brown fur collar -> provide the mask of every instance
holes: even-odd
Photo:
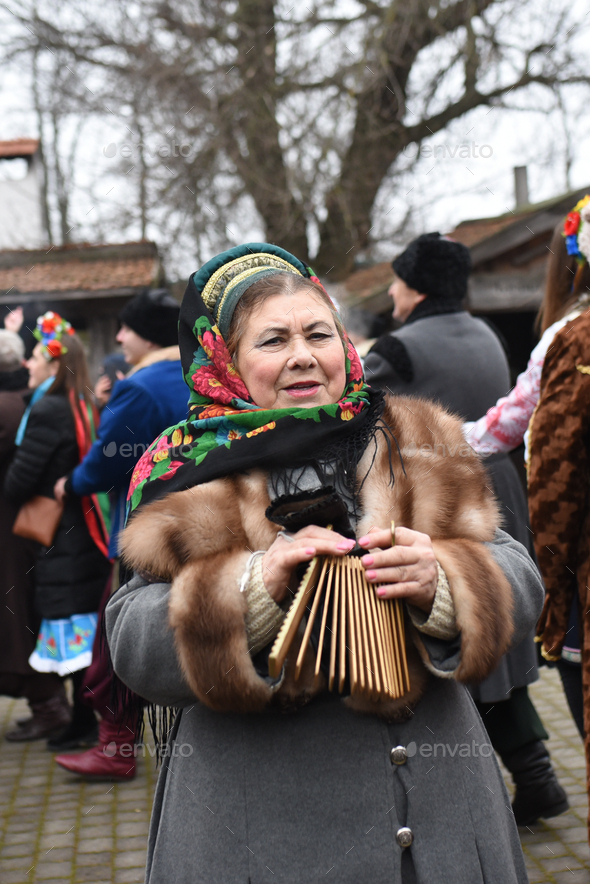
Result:
[[[213,710],[242,712],[262,710],[271,702],[292,705],[308,701],[323,685],[314,684],[310,665],[296,683],[293,678],[291,652],[283,681],[275,696],[267,683],[257,675],[248,652],[244,622],[245,600],[238,587],[250,551],[269,548],[279,529],[263,515],[269,503],[265,474],[253,471],[250,475],[231,476],[179,492],[146,506],[131,520],[122,537],[123,558],[132,568],[147,570],[171,582],[169,618],[183,672],[196,696]],[[479,681],[489,674],[509,645],[512,632],[512,590],[483,542],[492,540],[499,521],[497,506],[478,458],[464,441],[460,422],[433,403],[407,397],[388,397],[383,419],[396,436],[404,459],[405,475],[393,445],[394,486],[390,485],[389,448],[381,432],[365,453],[358,467],[362,513],[356,535],[367,533],[372,526],[388,527],[392,521],[431,535],[437,557],[448,577],[462,636],[461,662],[453,677],[464,682]],[[377,713],[390,720],[406,718],[428,685],[430,662],[417,631],[408,629],[408,655],[412,690],[399,700],[378,704],[353,695],[346,702],[358,711]]]

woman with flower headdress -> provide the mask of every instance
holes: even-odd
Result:
[[[130,519],[122,539],[122,557],[134,575],[112,596],[105,613],[114,670],[127,686],[152,703],[175,708],[173,728],[164,727],[163,763],[154,804],[146,876],[148,884],[195,884],[323,881],[329,874],[342,884],[371,880],[375,884],[466,884],[527,882],[517,831],[499,770],[475,707],[462,683],[484,678],[505,650],[532,629],[543,597],[539,577],[523,548],[498,529],[498,512],[477,457],[464,442],[460,423],[438,406],[417,399],[386,397],[370,388],[332,302],[309,267],[276,245],[252,243],[219,254],[190,278],[180,313],[179,337],[184,376],[190,390],[190,417],[161,435],[137,463],[129,490]],[[323,658],[319,677],[314,678],[312,648],[306,648],[301,676],[295,677],[292,650],[278,679],[272,676],[268,656],[304,567],[317,555],[347,556],[354,548],[379,599],[404,599],[410,687],[400,698],[368,697],[343,687],[346,699],[328,690]],[[464,453],[444,458],[447,446]],[[426,445],[431,456],[415,456]]]
[[[89,740],[95,738],[96,720],[93,713],[80,702],[77,689],[85,668],[89,665],[96,626],[96,611],[109,571],[107,554],[108,534],[108,504],[103,496],[90,499],[67,498],[51,547],[38,546],[35,570],[35,604],[42,621],[36,647],[28,662],[38,672],[52,672],[62,677],[72,676],[74,687],[73,721],[67,706],[57,710],[34,710],[33,718],[5,735],[9,741],[23,741],[55,736],[70,725]],[[87,364],[82,344],[71,325],[57,313],[47,312],[38,319],[34,334],[38,341],[28,362],[30,399],[17,432],[16,440],[17,450],[5,478],[5,494],[18,507],[38,495],[52,498],[55,481],[78,464],[92,443],[97,422],[97,414],[91,398]]]
[[[513,389],[476,422],[464,424],[468,441],[477,452],[485,456],[510,451],[525,442],[525,460],[529,463],[529,445],[533,414],[539,402],[546,355],[553,351],[563,329],[567,326],[566,335],[570,337],[572,325],[590,309],[590,195],[585,195],[556,227],[549,250],[545,291],[537,319],[541,339],[532,352],[526,370],[520,374]],[[559,654],[553,654],[559,671],[570,710],[582,737],[584,736],[581,660],[577,611],[575,604],[571,608],[567,637]],[[547,554],[545,547],[540,550],[535,542],[543,576],[545,572],[542,564]]]
[[[530,515],[538,561],[546,585],[546,601],[537,629],[537,638],[544,658],[558,666],[571,710],[585,745],[589,795],[590,791],[590,581],[590,500],[588,490],[590,460],[590,195],[579,206],[578,219],[571,212],[566,221],[565,242],[575,264],[566,270],[573,270],[575,304],[564,318],[547,351],[542,369],[538,403],[530,422],[528,475]]]

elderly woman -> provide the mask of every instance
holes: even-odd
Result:
[[[358,360],[329,298],[309,268],[277,246],[253,243],[219,255],[191,277],[180,314],[180,343],[184,374],[190,391],[190,419],[165,432],[138,462],[130,488],[132,515],[123,539],[124,557],[135,574],[112,598],[107,608],[107,628],[115,670],[129,687],[154,704],[177,707],[154,802],[146,878],[149,884],[312,882],[331,876],[341,884],[523,882],[528,881],[509,802],[486,732],[463,683],[485,678],[503,653],[533,627],[544,596],[538,574],[523,548],[498,529],[498,513],[477,458],[463,440],[460,423],[439,407],[415,399],[385,398],[365,385]],[[328,692],[324,671],[317,680],[306,664],[296,680],[291,653],[279,679],[269,677],[268,656],[304,567],[316,555],[346,556],[356,539],[366,551],[361,562],[378,598],[404,599],[411,689],[398,700]],[[399,524],[392,547],[391,520]]]

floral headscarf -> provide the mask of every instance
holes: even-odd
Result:
[[[262,409],[254,403],[231,358],[219,325],[230,326],[226,311],[233,297],[233,307],[248,286],[270,272],[288,271],[320,285],[312,270],[287,252],[271,244],[251,243],[227,251],[216,257],[190,278],[180,312],[179,340],[184,378],[190,390],[188,419],[168,429],[158,437],[137,463],[132,476],[129,493],[130,510],[172,491],[179,491],[224,475],[258,466],[267,469],[277,465],[304,463],[309,451],[338,450],[352,437],[366,438],[382,411],[382,395],[373,392],[364,380],[359,357],[345,333],[346,355],[346,387],[337,403],[309,408]]]

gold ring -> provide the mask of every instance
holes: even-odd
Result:
[[[395,547],[396,543],[395,538],[395,523],[392,519],[391,524],[391,536],[392,544],[391,542],[392,547]]]

